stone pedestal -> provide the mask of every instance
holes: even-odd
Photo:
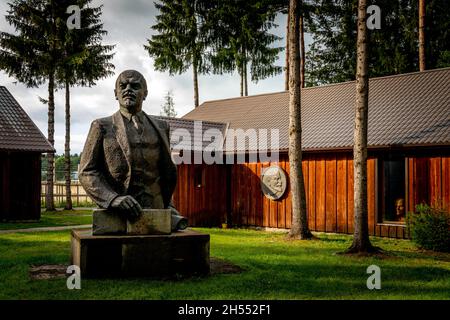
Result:
[[[204,275],[209,273],[209,263],[210,235],[188,230],[180,231],[165,235],[124,235],[120,236],[112,235],[93,236],[92,231],[80,230],[72,230],[71,246],[72,250],[72,264],[80,266],[82,277],[100,278],[109,277],[169,277],[177,275]]]

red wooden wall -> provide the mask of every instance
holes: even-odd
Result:
[[[226,169],[225,165],[190,165],[182,164],[177,166],[178,174],[178,179],[176,188],[173,197],[173,201],[178,211],[189,220],[189,225],[194,226],[218,226],[225,221],[227,212],[226,189]],[[196,170],[201,170],[203,179],[201,187],[194,185],[194,176]]]
[[[438,204],[450,206],[450,157],[432,157],[428,158],[423,157],[419,158],[408,158],[408,176],[413,177],[408,186],[408,202],[407,204],[408,210],[412,210],[416,204],[424,202],[430,204],[438,203]]]
[[[304,154],[303,165],[307,201],[309,228],[314,231],[353,233],[353,162],[351,152],[342,153],[328,153]],[[291,201],[289,183],[285,195],[277,201],[269,200],[262,194],[260,186],[260,172],[271,163],[245,163],[230,166],[230,191],[228,208],[231,212],[232,224],[240,226],[257,226],[275,228],[291,228]],[[225,165],[203,165],[205,172],[205,188],[194,188],[193,183],[194,165],[180,165],[179,170],[179,181],[175,197],[175,201],[181,212],[189,217],[192,225],[217,226],[224,220],[227,211],[226,180],[227,169]],[[412,157],[407,159],[407,210],[412,211],[416,203],[440,201],[450,204],[450,157]],[[370,235],[400,238],[407,238],[404,225],[377,223],[377,161],[375,157],[368,157],[368,203],[369,231]],[[286,154],[282,154],[277,164],[289,175],[289,162]]]

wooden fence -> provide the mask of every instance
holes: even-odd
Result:
[[[81,184],[77,181],[72,181],[71,188],[72,202],[74,206],[96,206],[92,200],[86,193],[84,189]],[[64,204],[66,201],[66,189],[65,182],[55,182],[53,188],[55,205],[58,206]],[[42,180],[41,185],[41,206],[45,206],[45,201],[47,186],[47,182]]]

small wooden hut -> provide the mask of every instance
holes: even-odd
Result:
[[[37,127],[11,94],[5,87],[0,86],[0,207],[0,221],[34,221],[40,219],[41,168],[41,153],[55,152],[55,150]]]

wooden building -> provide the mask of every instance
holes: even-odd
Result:
[[[0,206],[0,221],[32,221],[40,219],[41,166],[41,153],[54,152],[56,151],[5,87],[0,86]]]
[[[450,68],[370,79],[369,92],[369,113],[368,196],[369,230],[371,235],[399,238],[407,238],[404,221],[396,221],[395,208],[397,199],[403,199],[405,212],[413,211],[417,203],[450,203]],[[225,164],[178,164],[178,184],[174,199],[176,205],[183,214],[189,217],[192,226],[217,226],[226,221],[234,225],[290,229],[292,212],[289,185],[283,196],[277,200],[271,200],[262,193],[260,180],[263,169],[276,164],[289,175],[288,146],[288,92],[275,93],[206,102],[180,119],[169,119],[172,133],[181,128],[193,132],[194,122],[201,120],[203,125],[203,133],[212,126],[221,131],[225,138],[222,142],[224,155],[239,154],[243,151],[227,147],[226,140],[235,139],[239,133],[229,134],[230,129],[241,129],[248,133],[250,129],[279,129],[279,160],[274,163],[251,159],[251,155],[261,151],[258,145],[247,138],[245,163]],[[352,157],[355,92],[355,82],[335,84],[302,89],[303,167],[307,198],[307,206],[310,230],[339,233],[353,233],[353,161]],[[173,155],[192,151],[191,157],[200,152],[193,141],[184,145],[172,134]],[[196,144],[205,150],[205,141]]]

